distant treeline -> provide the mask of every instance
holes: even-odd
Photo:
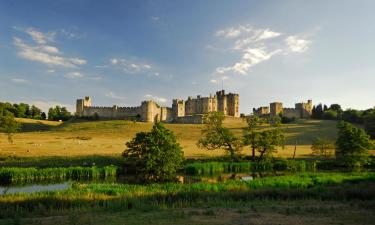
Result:
[[[31,105],[24,103],[18,103],[20,104],[15,103],[13,104],[8,102],[2,103],[4,102],[0,102],[0,115],[5,116],[9,114],[11,114],[15,117],[20,118],[43,119],[43,121],[47,117],[45,113],[40,109],[34,105],[29,106]]]
[[[24,103],[18,103],[20,104],[14,103],[14,104],[7,102],[0,102],[0,116],[4,116],[11,115],[18,118],[27,118],[41,120],[46,120],[48,117],[48,120],[54,121],[58,121],[60,120],[64,121],[68,120],[73,117],[72,116],[71,112],[68,111],[66,107],[57,106],[49,108],[48,115],[39,108],[34,105],[29,106],[31,105]]]
[[[367,133],[373,138],[375,138],[375,108],[365,110],[361,110],[351,109],[343,110],[339,104],[331,104],[329,108],[327,105],[317,104],[319,105],[314,106],[312,110],[312,118],[316,119],[339,120],[343,120],[347,122],[359,124],[363,125]]]

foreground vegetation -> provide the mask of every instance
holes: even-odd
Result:
[[[83,180],[116,178],[118,168],[114,166],[107,166],[102,168],[94,167],[70,167],[50,168],[40,169],[31,167],[25,168],[14,167],[6,168],[0,168],[0,184],[23,183],[46,181],[74,180]]]
[[[26,215],[31,216],[41,215],[47,212],[51,215],[68,210],[84,211],[98,209],[122,210],[127,209],[149,209],[176,208],[202,206],[229,206],[235,202],[249,203],[255,200],[320,200],[325,201],[329,200],[342,201],[356,200],[369,201],[375,200],[375,173],[352,173],[348,174],[338,173],[304,173],[294,175],[275,177],[268,177],[247,182],[241,181],[231,181],[211,184],[207,183],[185,184],[174,183],[145,185],[115,184],[84,184],[74,183],[70,189],[65,191],[32,193],[28,194],[9,194],[0,196],[0,216],[5,217]]]

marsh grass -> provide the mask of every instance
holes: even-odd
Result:
[[[45,181],[75,180],[103,179],[114,178],[116,177],[118,168],[114,166],[107,166],[102,168],[96,167],[75,167],[47,168],[43,169],[33,168],[19,168],[15,167],[3,168],[0,169],[0,180],[2,184],[25,183]]]
[[[278,161],[252,162],[198,162],[190,163],[185,166],[185,173],[188,175],[209,175],[225,173],[242,173],[246,172],[269,171],[286,171],[295,172],[316,171],[316,163],[302,160],[276,160]]]
[[[155,209],[191,207],[198,206],[222,206],[229,207],[240,202],[244,203],[254,200],[307,200],[311,199],[322,200],[335,200],[344,201],[356,199],[364,201],[375,200],[375,173],[354,174],[334,173],[304,173],[302,174],[279,177],[268,177],[247,182],[239,181],[233,181],[211,184],[207,183],[185,184],[174,183],[143,185],[117,184],[84,184],[74,183],[71,188],[65,191],[9,194],[0,196],[0,217],[27,215],[37,215],[44,212],[53,213],[69,210],[70,212],[91,209],[110,210],[125,210],[132,209],[151,210]]]

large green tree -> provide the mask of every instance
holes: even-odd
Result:
[[[353,167],[358,167],[362,166],[367,163],[369,159],[369,155],[368,150],[373,147],[370,138],[363,129],[354,126],[347,122],[341,121],[338,124],[338,136],[336,142],[336,155],[337,159],[344,163],[346,166]]]
[[[223,121],[225,117],[223,113],[219,112],[211,112],[204,115],[203,121],[205,125],[201,131],[201,137],[198,142],[198,146],[205,149],[210,150],[224,149],[228,152],[230,156],[233,161],[237,159],[237,154],[242,148],[242,141],[233,134],[230,129],[223,126]]]
[[[160,123],[156,123],[150,132],[143,132],[137,133],[135,138],[129,142],[126,143],[127,149],[122,153],[128,162],[133,162],[135,165],[137,177],[144,182],[148,183],[153,182],[162,182],[171,181],[176,179],[177,172],[182,166],[184,159],[181,146],[177,143],[176,138],[172,131],[168,130]]]
[[[13,136],[19,129],[19,125],[15,120],[13,114],[8,113],[4,115],[0,115],[0,132],[2,132],[6,134],[10,143],[13,143]]]
[[[255,161],[255,157],[257,145],[257,143],[259,136],[259,132],[256,131],[256,127],[262,123],[262,119],[255,115],[251,115],[251,116],[246,117],[247,126],[243,131],[243,142],[244,146],[250,146],[252,150],[252,160]]]
[[[259,161],[266,159],[272,158],[274,153],[276,152],[278,147],[284,147],[285,141],[285,137],[280,128],[275,128],[274,129],[266,130],[259,133],[259,135],[256,140],[255,144],[256,148],[259,153]]]

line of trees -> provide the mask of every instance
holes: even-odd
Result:
[[[18,103],[20,104],[14,103],[14,104],[7,102],[0,102],[0,110],[2,111],[6,111],[13,114],[14,117],[21,118],[28,118],[32,119],[45,120],[46,118],[46,114],[39,108],[34,105],[29,106],[31,105],[24,103]]]
[[[62,107],[57,105],[57,106],[49,108],[48,115],[48,120],[55,121],[66,121],[72,118],[73,117],[71,113],[71,112],[68,111],[66,107]]]
[[[319,104],[314,106],[312,110],[312,118],[317,119],[341,120],[351,123],[360,124],[364,126],[366,132],[373,138],[375,138],[375,108],[365,110],[361,110],[351,109],[343,110],[339,104],[333,104],[328,107],[325,105]]]

